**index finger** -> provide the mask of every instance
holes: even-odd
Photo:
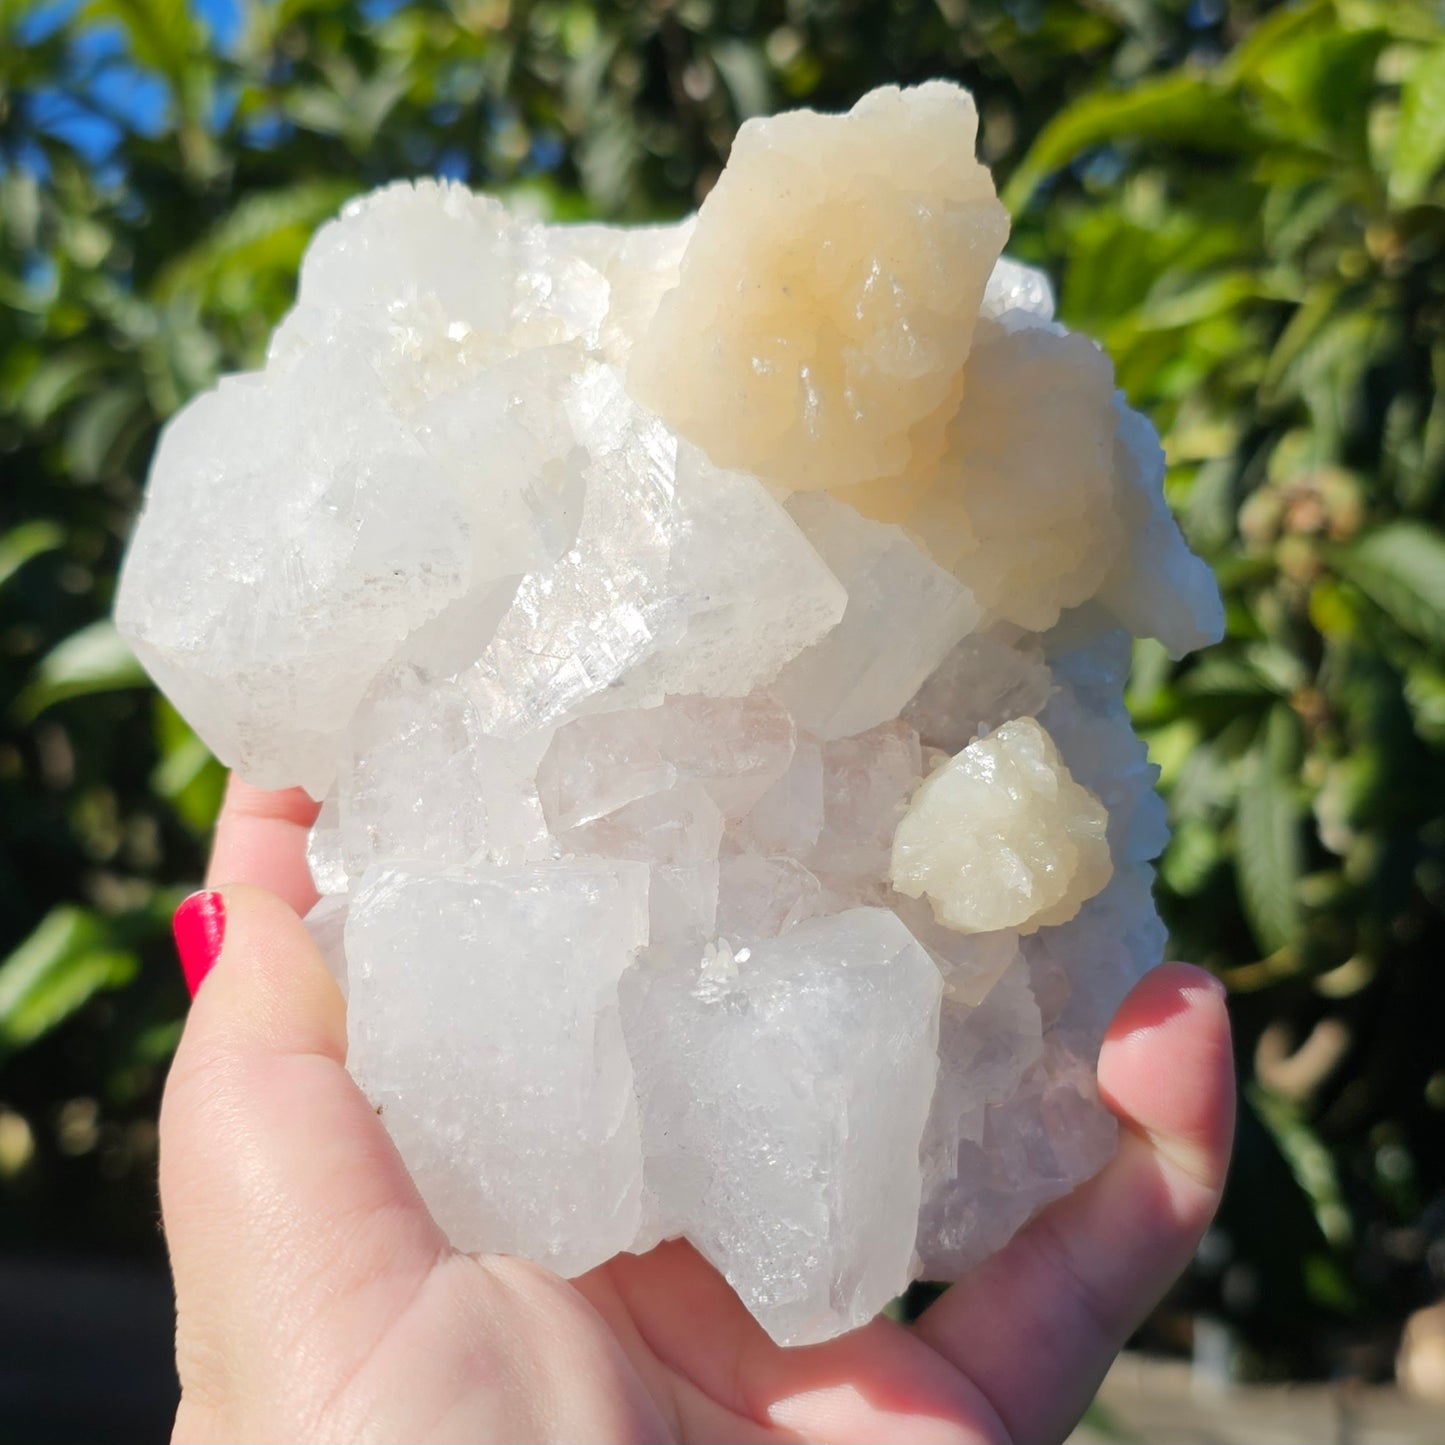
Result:
[[[272,791],[255,788],[232,774],[217,825],[207,877],[207,886],[213,888],[235,883],[249,884],[276,894],[303,916],[318,898],[306,862],[307,834],[321,806],[300,788]]]

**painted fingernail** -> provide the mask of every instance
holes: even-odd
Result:
[[[220,893],[208,890],[195,893],[184,900],[174,915],[173,931],[183,973],[189,992],[193,997],[219,957],[224,938],[225,922],[224,901]]]
[[[1198,965],[1192,964],[1185,964],[1181,966],[1187,968],[1192,977],[1197,983],[1209,989],[1220,998],[1228,1000],[1228,988],[1224,981],[1215,974]]]
[[[1201,977],[1201,981],[1207,985],[1220,999],[1228,999],[1228,989],[1224,981],[1215,974],[1196,965],[1197,971]]]

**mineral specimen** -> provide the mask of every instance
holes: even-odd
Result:
[[[1034,718],[1020,717],[973,741],[949,761],[942,763],[921,783],[893,838],[890,877],[895,890],[910,897],[929,896],[939,923],[963,933],[990,932],[1010,928],[1030,933],[1045,925],[1065,923],[1076,916],[1082,903],[1100,891],[1113,873],[1106,833],[1108,814],[1100,800],[1073,779],[1048,734]]]
[[[867,1320],[918,1273],[947,1278],[973,1265],[1109,1157],[1115,1129],[1095,1090],[1094,1061],[1111,1011],[1163,949],[1149,884],[1165,832],[1152,769],[1121,704],[1131,633],[1181,653],[1214,639],[1223,620],[1212,577],[1187,549],[1162,497],[1163,457],[1150,426],[1116,394],[1107,356],[1055,323],[1045,278],[1000,257],[1008,222],[974,150],[976,113],[965,91],[932,84],[873,92],[843,118],[800,113],[744,125],[725,173],[693,221],[643,230],[539,225],[452,183],[399,184],[353,202],[315,237],[263,371],[224,379],[167,426],[121,583],[117,621],[145,665],[216,754],[256,785],[301,785],[323,802],[308,856],[320,900],[308,922],[348,998],[350,1066],[457,1246],[521,1254],[569,1274],[682,1235],[721,1270],[766,1330],[785,1343],[820,1340]]]

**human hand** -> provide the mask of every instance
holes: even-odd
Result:
[[[884,1319],[825,1344],[786,1350],[773,1344],[716,1273],[684,1242],[617,1259],[570,1284],[523,1260],[456,1253],[428,1214],[380,1122],[345,1070],[344,1002],[296,915],[314,900],[304,862],[305,834],[316,809],[301,793],[266,793],[232,782],[209,874],[220,893],[225,929],[218,960],[197,995],[168,1081],[161,1119],[161,1196],[178,1302],[179,1440],[316,1441],[652,1440],[961,1442],[1061,1440],[1079,1417],[1117,1350],[1184,1265],[1217,1206],[1233,1125],[1232,1065],[1222,989],[1203,971],[1167,964],[1139,983],[1114,1020],[1099,1063],[1100,1090],[1122,1124],[1118,1154],[1096,1178],[1048,1210],[908,1327]]]

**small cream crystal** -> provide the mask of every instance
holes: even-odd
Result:
[[[1024,933],[1066,922],[1108,882],[1113,870],[1106,836],[1108,813],[1095,796],[1075,782],[1046,731],[1032,718],[1019,718],[972,743],[923,781],[895,833],[889,875],[895,889],[913,898],[927,895],[941,924],[966,933],[1012,928]]]

